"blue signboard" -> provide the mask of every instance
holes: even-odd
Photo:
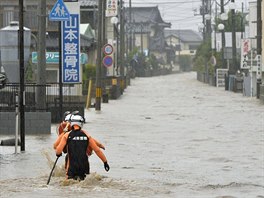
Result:
[[[62,21],[69,20],[70,14],[63,0],[58,0],[54,6],[53,7],[49,15],[49,20],[52,21]]]
[[[70,16],[70,20],[62,22],[62,68],[62,82],[65,83],[80,83],[81,81],[80,60],[80,48],[79,19],[79,15],[77,14],[71,14]]]

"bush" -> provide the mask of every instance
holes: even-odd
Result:
[[[91,78],[95,78],[96,76],[96,66],[94,65],[88,64],[87,63],[83,69],[83,81],[86,81],[90,79]]]
[[[193,59],[193,63],[194,67],[193,70],[200,72],[205,72],[205,66],[208,62],[210,59],[212,55],[211,42],[211,40],[206,40],[208,41],[203,42],[198,48],[196,52],[195,58]]]
[[[205,60],[202,56],[198,56],[194,62],[194,65],[193,70],[199,72],[205,72]]]

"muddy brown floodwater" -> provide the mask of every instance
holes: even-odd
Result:
[[[90,157],[91,173],[83,182],[65,181],[63,164],[64,157],[60,158],[49,185],[45,185],[56,157],[52,147],[57,136],[56,131],[56,125],[52,125],[51,134],[42,136],[26,136],[26,149],[24,153],[14,154],[14,147],[6,147],[0,146],[0,197],[14,198],[19,197],[104,197],[136,197],[217,198],[264,198],[264,106],[258,99],[241,96],[243,94],[226,91],[222,88],[216,88],[197,81],[195,73],[190,72],[157,77],[132,79],[131,84],[118,100],[110,100],[108,104],[103,103],[101,112],[97,112],[93,109],[84,111],[87,122],[84,127],[93,136],[107,146],[105,151],[110,167],[110,172],[105,172],[103,164],[95,154]],[[8,137],[0,136],[0,140]]]

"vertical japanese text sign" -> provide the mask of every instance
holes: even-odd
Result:
[[[62,68],[62,79],[63,83],[80,83],[82,79],[81,80],[80,59],[80,33],[79,29],[80,17],[79,13],[70,12],[70,20],[62,22]],[[70,6],[69,5],[69,10],[70,10]],[[75,3],[70,3],[73,4]]]

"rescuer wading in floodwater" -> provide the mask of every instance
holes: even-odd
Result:
[[[61,156],[64,149],[64,147],[68,155],[66,169],[66,174],[68,179],[76,179],[83,180],[88,173],[89,175],[89,164],[88,159],[89,147],[94,151],[99,158],[103,161],[105,170],[109,171],[110,168],[107,162],[107,160],[104,154],[96,144],[93,138],[85,131],[81,130],[84,122],[84,118],[79,115],[72,115],[70,121],[71,126],[72,130],[69,132],[67,132],[62,136],[58,146],[56,148],[56,153],[57,157]]]

